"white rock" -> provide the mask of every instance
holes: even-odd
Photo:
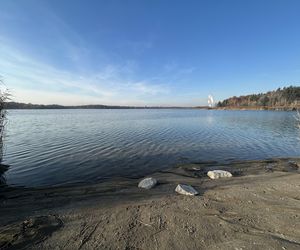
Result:
[[[193,187],[189,185],[179,184],[178,184],[175,190],[176,192],[180,194],[193,196],[199,194]]]
[[[149,177],[150,178],[146,178],[139,182],[138,186],[139,188],[150,189],[156,185],[157,184],[157,180],[155,178]]]
[[[212,171],[208,171],[207,175],[212,179],[225,178],[232,177],[232,174],[230,172],[222,170],[214,170]]]

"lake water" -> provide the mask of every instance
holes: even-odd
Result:
[[[296,126],[293,112],[259,111],[232,111],[172,109],[147,110],[10,110],[8,116],[8,123],[6,131],[4,163],[9,164],[10,168],[5,175],[7,183],[11,185],[32,186],[58,185],[70,183],[85,182],[95,182],[118,176],[131,177],[139,177],[183,163],[213,160],[224,162],[234,160],[263,159],[273,157],[294,157],[300,156],[300,133]]]

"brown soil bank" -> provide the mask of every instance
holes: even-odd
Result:
[[[152,176],[158,179],[159,185],[150,190],[137,189],[138,180],[121,179],[99,184],[71,187],[40,189],[22,189],[2,188],[0,211],[0,249],[181,249],[300,249],[300,172],[298,168],[300,159],[275,159],[266,161],[235,162],[225,165],[220,165],[212,162],[193,164],[178,167],[169,171],[156,173]],[[177,194],[173,191],[178,183],[190,184],[201,193],[197,196],[190,197]],[[212,169],[228,169],[235,175],[231,178],[214,180],[207,179],[206,172]]]

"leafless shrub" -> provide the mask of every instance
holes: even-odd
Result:
[[[3,152],[3,143],[4,131],[6,120],[6,116],[5,103],[9,100],[10,96],[9,92],[5,85],[4,84],[2,79],[0,77],[0,163],[2,162]]]
[[[300,130],[300,112],[298,109],[295,116],[295,118],[297,122],[297,126]]]

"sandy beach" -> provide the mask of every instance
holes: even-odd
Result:
[[[300,177],[299,173],[300,159],[270,159],[272,160],[233,162],[224,165],[213,162],[204,162],[179,166],[168,171],[157,172],[151,176],[157,179],[160,184],[149,190],[144,190],[137,187],[139,179],[117,179],[97,184],[47,188],[20,188],[2,187],[0,195],[0,249],[7,249],[196,249],[300,249]],[[178,183],[190,184],[199,192],[199,196],[186,196],[175,193],[175,188]],[[230,170],[234,177],[215,180],[208,179],[206,172],[213,169]]]

